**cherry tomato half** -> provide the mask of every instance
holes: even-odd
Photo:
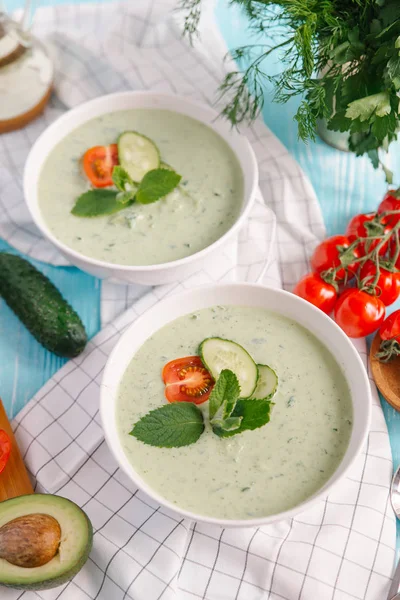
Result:
[[[331,284],[327,283],[316,273],[310,273],[306,275],[298,282],[293,290],[293,293],[306,300],[327,314],[331,313],[337,299],[337,293],[335,289]]]
[[[5,431],[0,429],[0,473],[3,471],[8,461],[11,451],[11,442],[9,437]]]
[[[380,267],[380,274],[376,286],[375,293],[387,307],[397,300],[400,294],[400,273],[394,273]],[[368,260],[363,266],[360,272],[360,278],[364,285],[362,286],[372,284],[375,278],[376,272],[376,266],[373,262]]]
[[[373,221],[375,217],[375,213],[370,213],[368,214],[359,214],[354,216],[347,225],[346,234],[351,242],[355,241],[356,239],[368,237],[370,234],[366,226],[366,223]],[[376,248],[380,241],[380,239],[375,239],[368,242],[360,242],[358,247],[360,257],[364,255],[368,252]],[[381,231],[377,234],[381,236],[390,232],[393,226],[388,224],[384,225],[382,223]],[[379,252],[380,256],[386,253],[388,246],[388,242],[382,246]]]
[[[340,266],[340,254],[349,247],[351,242],[346,236],[340,235],[336,235],[328,238],[319,244],[315,249],[311,257],[311,266],[314,272],[321,273],[330,269]],[[335,278],[336,281],[340,281],[344,280],[346,273],[344,268],[342,268],[337,271]],[[349,273],[354,274],[356,270],[356,265],[351,263],[348,267]],[[353,254],[356,259],[359,255],[356,249]]]
[[[349,337],[355,338],[364,337],[372,333],[379,328],[385,317],[385,306],[381,300],[377,297],[355,288],[352,288],[347,290],[339,297],[334,310],[335,321]]]
[[[101,188],[113,185],[112,176],[113,167],[118,164],[118,149],[117,144],[112,144],[107,146],[95,146],[86,151],[83,157],[83,168],[86,175],[94,187]]]
[[[400,188],[397,190],[388,190],[382,201],[379,205],[377,212],[380,214],[391,211],[400,210]],[[397,215],[387,215],[384,219],[385,223],[389,224],[393,227],[400,219],[400,213]]]
[[[200,404],[208,400],[209,396],[214,385],[214,381],[211,375],[204,366],[201,360],[198,356],[191,356],[173,360],[165,365],[162,372],[162,377],[165,384],[165,396],[169,402],[192,402],[196,404]]]

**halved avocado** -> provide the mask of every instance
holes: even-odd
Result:
[[[14,498],[0,503],[0,529],[9,522],[28,515],[48,515],[57,521],[61,529],[61,535],[59,547],[54,557],[42,566],[28,568],[15,565],[0,557],[0,584],[19,589],[34,590],[42,590],[60,586],[77,574],[88,558],[92,545],[93,531],[91,522],[83,510],[73,502],[60,496],[41,494],[33,494]],[[17,551],[24,554],[25,546],[30,544],[29,536],[34,535],[34,528],[23,531],[24,522],[21,526],[21,536],[13,535],[13,540],[20,540],[20,546]]]

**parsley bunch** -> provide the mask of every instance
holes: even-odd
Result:
[[[253,121],[262,109],[264,100],[263,87],[267,80],[273,82],[276,101],[284,103],[294,96],[301,95],[303,99],[295,116],[298,126],[299,137],[304,140],[315,139],[317,119],[326,119],[330,130],[350,133],[349,148],[358,155],[368,154],[375,168],[380,165],[384,169],[387,181],[391,184],[392,174],[381,162],[378,151],[387,151],[389,145],[396,137],[396,131],[400,128],[399,107],[400,75],[400,0],[230,0],[232,4],[240,5],[244,10],[254,34],[261,36],[261,43],[238,48],[232,53],[239,66],[245,62],[250,66],[227,74],[219,89],[227,101],[222,113],[235,125],[243,121]],[[180,6],[185,12],[184,33],[192,38],[198,27],[202,0],[181,0]],[[264,58],[275,52],[284,68],[278,76],[269,75],[263,69]]]

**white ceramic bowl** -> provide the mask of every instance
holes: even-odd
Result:
[[[343,477],[353,463],[363,446],[369,429],[371,402],[370,387],[366,372],[359,355],[351,342],[339,327],[329,317],[309,303],[290,293],[254,284],[225,284],[198,288],[168,297],[150,309],[134,322],[122,336],[110,356],[105,369],[101,386],[100,411],[105,437],[109,447],[120,466],[135,484],[160,504],[193,520],[209,522],[226,527],[246,527],[263,525],[293,516],[308,509],[317,502],[326,497],[330,491]],[[147,338],[169,322],[185,314],[207,307],[225,304],[260,307],[271,310],[294,320],[306,328],[328,347],[340,366],[349,385],[353,407],[353,427],[348,448],[339,467],[326,484],[310,498],[292,509],[267,517],[245,520],[218,519],[186,511],[169,502],[151,488],[137,473],[125,454],[117,432],[116,419],[116,401],[119,384],[131,359]]]
[[[208,262],[212,263],[214,255],[243,225],[253,203],[258,182],[258,168],[254,153],[247,139],[241,135],[225,120],[217,118],[218,114],[209,107],[176,95],[161,94],[149,92],[130,91],[107,95],[87,102],[66,113],[49,126],[38,139],[30,151],[25,167],[24,176],[24,191],[25,199],[33,220],[44,236],[53,243],[72,264],[93,275],[102,278],[109,278],[118,283],[137,283],[147,285],[156,285],[183,279],[197,271]],[[115,111],[140,108],[170,110],[193,118],[207,125],[222,137],[234,152],[243,172],[244,182],[244,193],[241,213],[235,223],[222,237],[206,248],[190,256],[171,262],[147,266],[131,266],[114,264],[88,257],[70,248],[54,236],[49,229],[40,211],[38,201],[38,183],[41,170],[46,158],[55,146],[69,133],[92,118]]]

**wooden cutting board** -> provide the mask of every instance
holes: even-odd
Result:
[[[5,468],[0,474],[0,501],[6,500],[17,496],[34,493],[34,491],[25,466],[3,405],[0,399],[0,429],[5,430],[9,437],[12,445],[10,457]]]

